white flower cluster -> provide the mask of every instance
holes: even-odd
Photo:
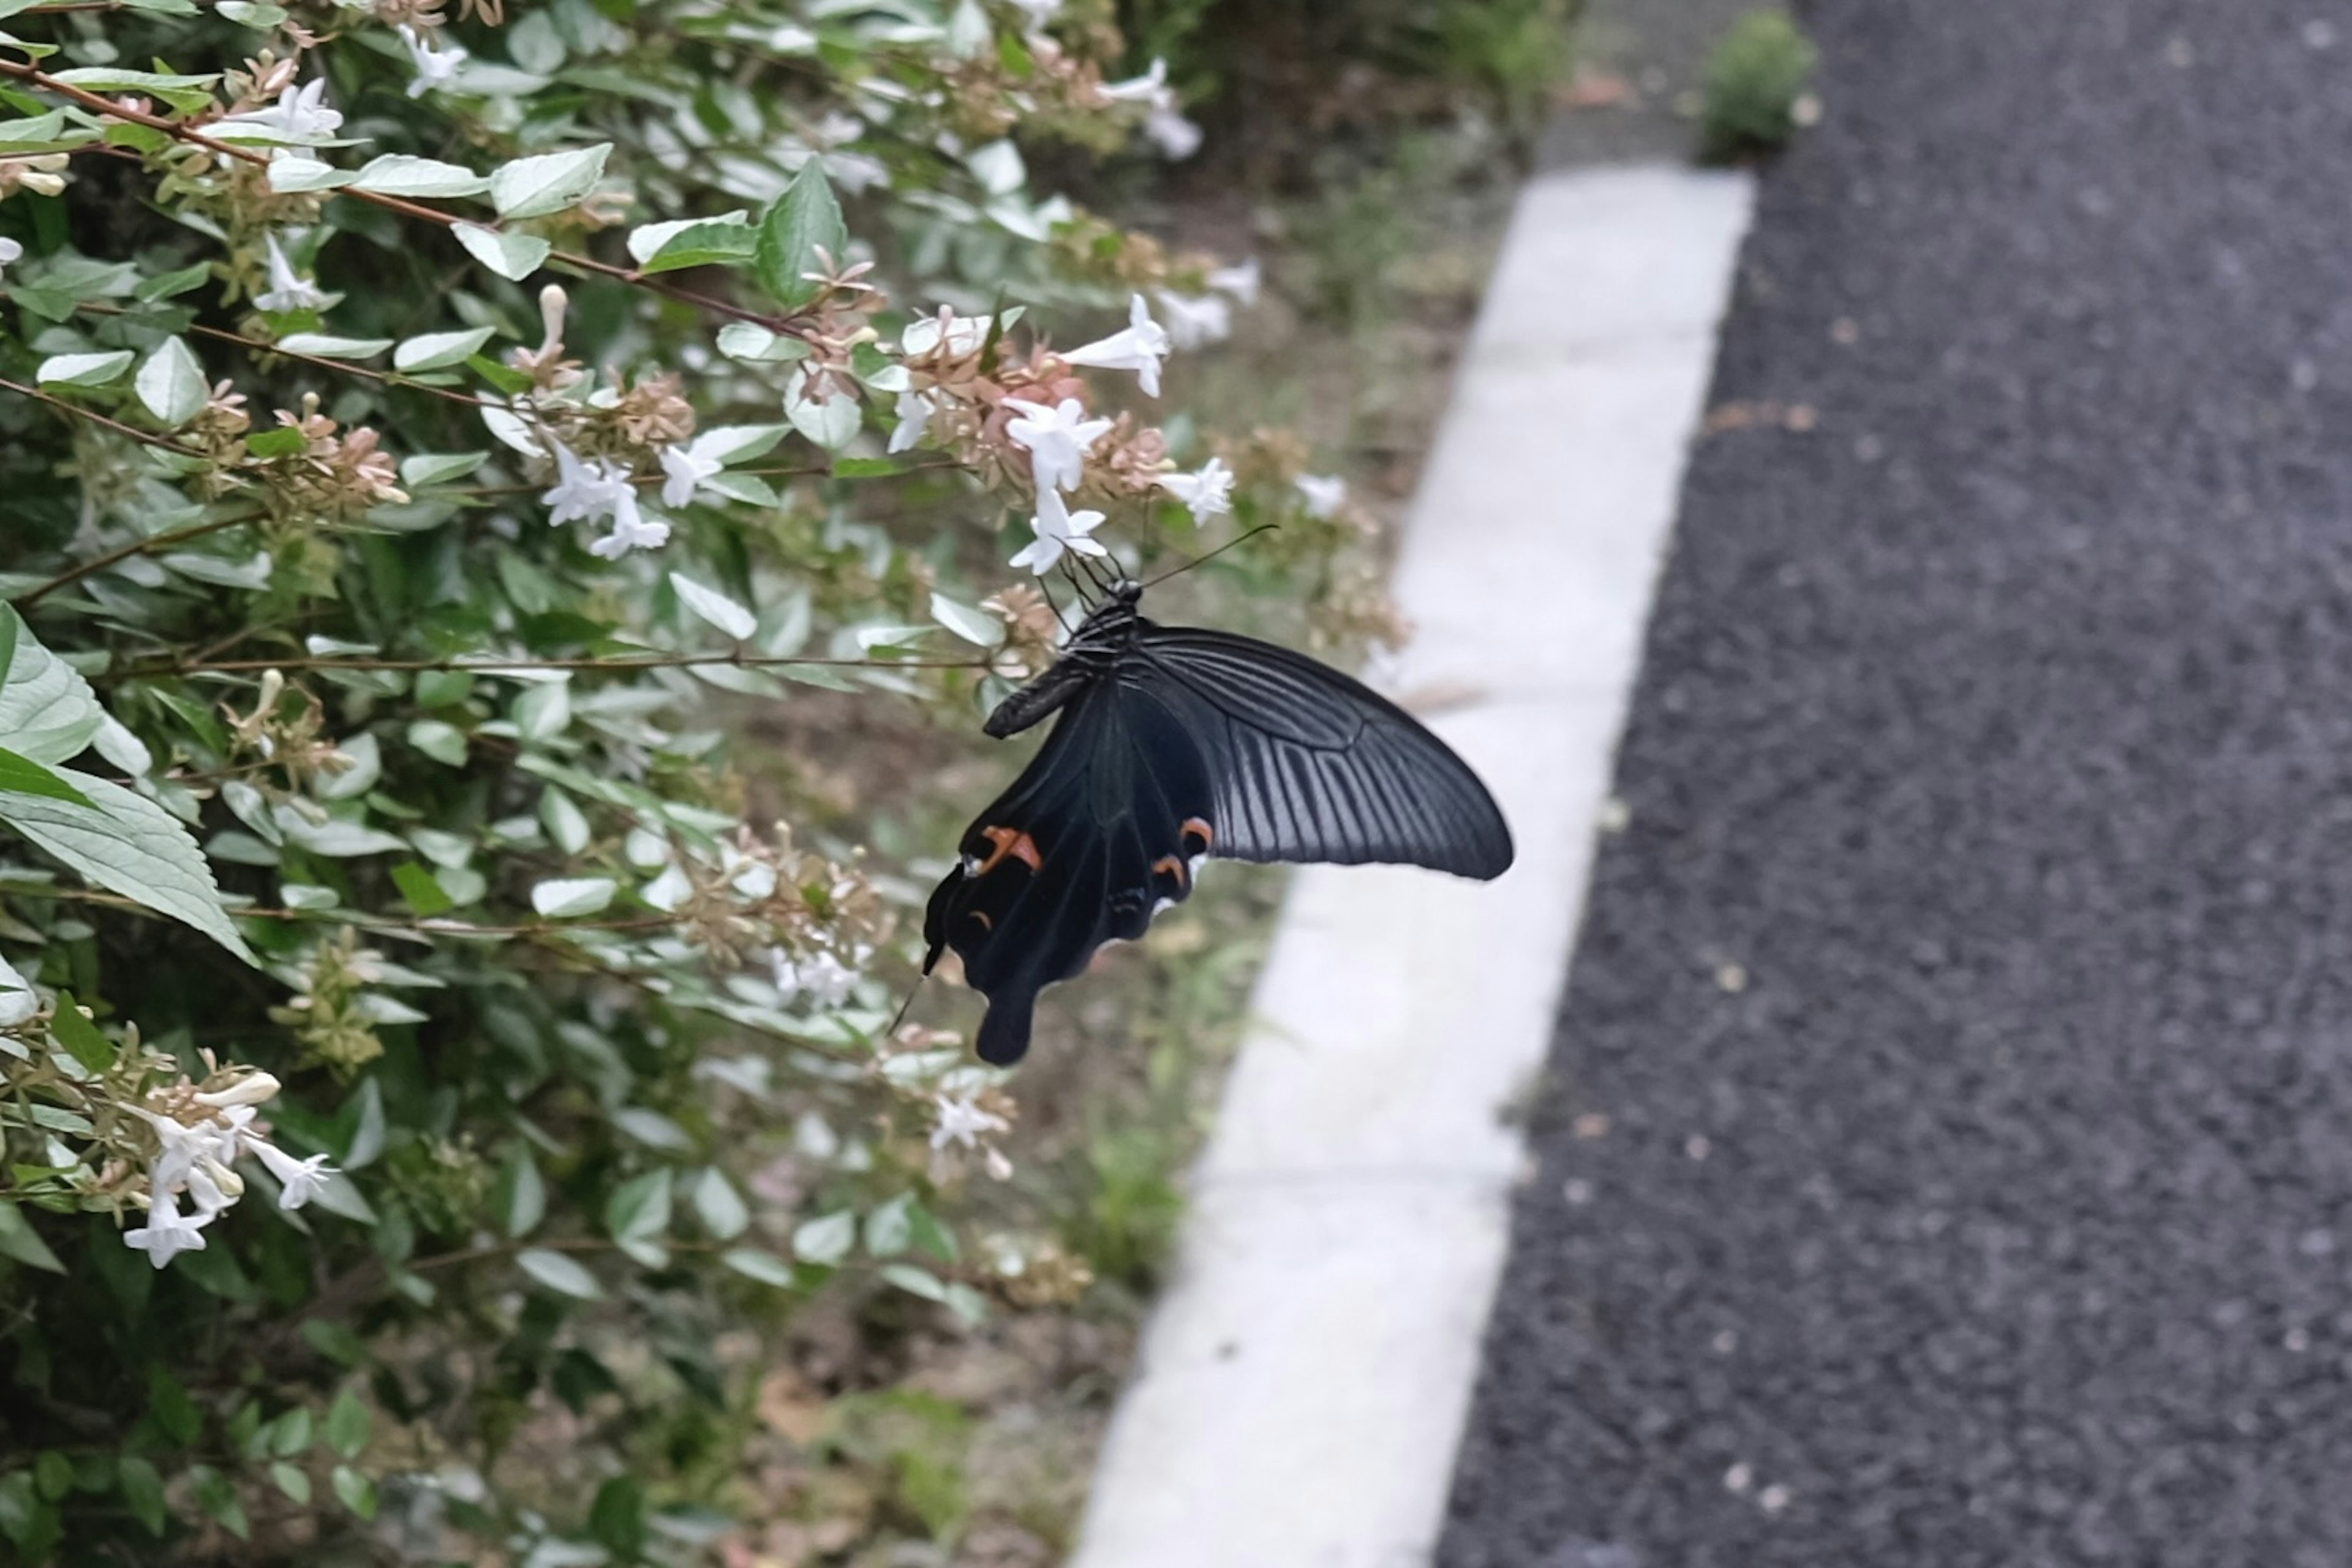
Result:
[[[577,520],[596,521],[611,519],[611,531],[588,544],[589,552],[614,561],[635,549],[658,547],[668,540],[671,526],[664,518],[646,516],[639,506],[635,480],[630,469],[609,459],[584,460],[551,435],[543,438],[556,458],[558,482],[540,499],[550,507],[549,522],[557,525]],[[664,496],[677,484],[674,471]],[[668,453],[664,454],[665,468],[669,467]]]
[[[289,1212],[301,1208],[338,1173],[322,1154],[297,1161],[252,1129],[257,1106],[275,1097],[280,1085],[269,1073],[253,1073],[226,1089],[190,1096],[193,1108],[202,1113],[195,1121],[141,1107],[130,1108],[155,1131],[161,1149],[148,1175],[149,1210],[145,1225],[124,1233],[127,1246],[147,1253],[153,1268],[162,1268],[182,1251],[203,1250],[207,1245],[202,1230],[243,1196],[246,1184],[233,1167],[240,1155],[254,1155],[280,1185],[279,1207]],[[183,1197],[193,1205],[193,1212],[183,1212]]]

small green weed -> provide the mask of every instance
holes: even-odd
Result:
[[[1707,162],[1723,162],[1777,150],[1788,142],[1798,125],[1798,105],[1817,62],[1818,53],[1789,12],[1764,7],[1743,15],[1727,31],[1710,58],[1705,79],[1700,154]]]

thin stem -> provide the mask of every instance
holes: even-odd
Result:
[[[194,333],[215,340],[240,345],[254,353],[276,355],[330,371],[348,374],[381,383],[425,393],[444,399],[478,407],[495,406],[482,399],[455,390],[428,384],[394,372],[385,372],[357,363],[293,351],[279,344],[264,342],[229,331],[198,324],[187,329]]]
[[[74,566],[19,596],[15,602],[20,607],[33,605],[58,590],[110,567],[125,559],[261,520],[266,513],[252,512],[218,519],[142,538]]]
[[[307,910],[247,905],[226,907],[226,912],[235,918],[356,926],[363,930],[431,936],[520,938],[556,936],[577,931],[631,931],[671,928],[678,923],[674,916],[664,914],[600,921],[577,920],[506,924],[479,924],[437,919],[402,920],[361,910],[335,909]],[[135,900],[115,894],[43,882],[25,882],[0,878],[0,896],[46,899],[152,914],[155,912]]]
[[[192,458],[204,458],[205,453],[163,436],[142,430],[56,396],[45,391],[0,377],[0,388],[28,397],[142,443]]]
[[[16,78],[59,95],[99,115],[144,126],[224,157],[266,168],[270,160],[267,154],[210,137],[176,120],[131,108],[58,79],[28,64],[0,59],[0,75]],[[547,259],[571,269],[637,286],[725,317],[758,324],[782,335],[805,336],[807,328],[792,317],[772,315],[651,279],[638,271],[574,253],[555,249]],[[334,193],[445,228],[468,220],[405,199],[351,187],[337,187]],[[475,226],[496,229],[495,223]]]
[[[620,671],[653,668],[705,667],[768,668],[813,667],[891,668],[987,669],[990,659],[892,659],[761,656],[736,650],[729,653],[656,655],[642,658],[586,656],[568,658],[503,658],[483,653],[433,659],[404,659],[362,657],[296,657],[136,666],[90,676],[94,681],[150,679],[194,673],[242,673],[275,670],[287,673],[318,670],[415,672],[462,671],[493,675],[511,671]]]

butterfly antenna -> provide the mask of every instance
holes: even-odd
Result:
[[[894,1037],[908,1014],[915,998],[919,993],[929,976],[925,974],[919,976],[902,1002],[884,1033],[883,1038],[886,1043]]]
[[[1073,627],[1059,605],[1054,601],[1051,595],[1049,579],[1041,577],[1037,579],[1039,590],[1066,636],[1073,634]]]
[[[1148,588],[1203,564],[1230,551],[1259,534],[1276,530],[1279,524],[1266,523],[1253,528],[1224,544],[1199,557],[1186,560],[1184,563],[1150,579],[1140,586]]]

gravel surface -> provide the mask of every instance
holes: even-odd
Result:
[[[1767,176],[1712,398],[1619,765],[1627,825],[1603,846],[1548,1083],[1533,1111],[1537,1149],[1439,1561],[1446,1568],[1940,1568],[2091,1563],[2340,1567],[2352,1561],[2352,16],[2338,0],[1826,0],[1811,9],[1827,119]]]

